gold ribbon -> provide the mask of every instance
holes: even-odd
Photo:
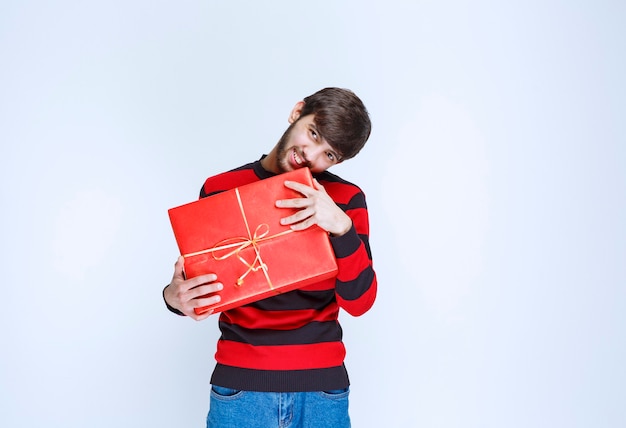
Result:
[[[240,209],[246,228],[248,236],[243,236],[224,239],[211,248],[183,255],[185,258],[208,253],[212,253],[215,260],[224,260],[234,255],[248,268],[236,281],[237,286],[243,285],[245,277],[251,272],[262,270],[270,288],[273,290],[274,288],[268,273],[267,265],[262,261],[259,243],[271,239],[288,234],[295,231],[291,229],[269,236],[269,225],[263,223],[257,226],[252,235],[249,225],[243,206],[238,188],[234,188]],[[255,251],[255,257],[251,264],[240,253],[241,251],[251,245]],[[230,250],[224,255],[217,255],[215,253]]]

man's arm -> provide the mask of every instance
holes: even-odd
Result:
[[[275,201],[277,207],[301,208],[298,212],[281,220],[282,224],[291,225],[292,229],[299,230],[305,229],[315,224],[330,233],[331,241],[338,264],[338,273],[336,283],[336,294],[338,304],[349,313],[354,316],[362,315],[369,310],[375,301],[377,290],[377,279],[372,265],[371,252],[369,246],[369,220],[364,195],[360,192],[352,197],[353,205],[347,204],[346,211],[339,207],[329,195],[321,184],[314,180],[314,187],[291,181],[285,182],[285,186],[299,192],[306,197]]]
[[[338,268],[338,273],[336,281],[336,295],[339,306],[354,316],[360,316],[371,308],[375,300],[377,292],[377,278],[373,269],[367,235],[358,233],[356,220],[353,226],[346,234],[339,237],[331,237],[331,244],[335,252]]]

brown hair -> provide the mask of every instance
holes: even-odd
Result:
[[[329,87],[321,90],[305,98],[300,118],[310,114],[314,114],[314,121],[321,135],[341,156],[341,160],[352,158],[361,150],[370,136],[371,128],[371,122],[366,108],[361,100],[351,91],[346,89]]]

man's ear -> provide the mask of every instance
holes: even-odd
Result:
[[[288,121],[291,125],[292,124],[297,121],[300,116],[300,115],[305,104],[305,102],[303,101],[299,101],[294,107],[291,112],[289,116]]]

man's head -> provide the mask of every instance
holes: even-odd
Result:
[[[363,147],[370,136],[371,124],[368,112],[362,101],[351,90],[330,87],[321,90],[305,98],[300,117],[313,114],[315,124],[321,135],[341,156],[341,161],[355,157]]]
[[[361,100],[351,91],[338,88],[325,88],[305,98],[296,104],[288,119],[291,124],[275,147],[264,160],[265,167],[276,172],[284,172],[307,166],[314,172],[320,172],[347,159],[354,157],[363,148],[371,132],[371,124],[367,110]]]

